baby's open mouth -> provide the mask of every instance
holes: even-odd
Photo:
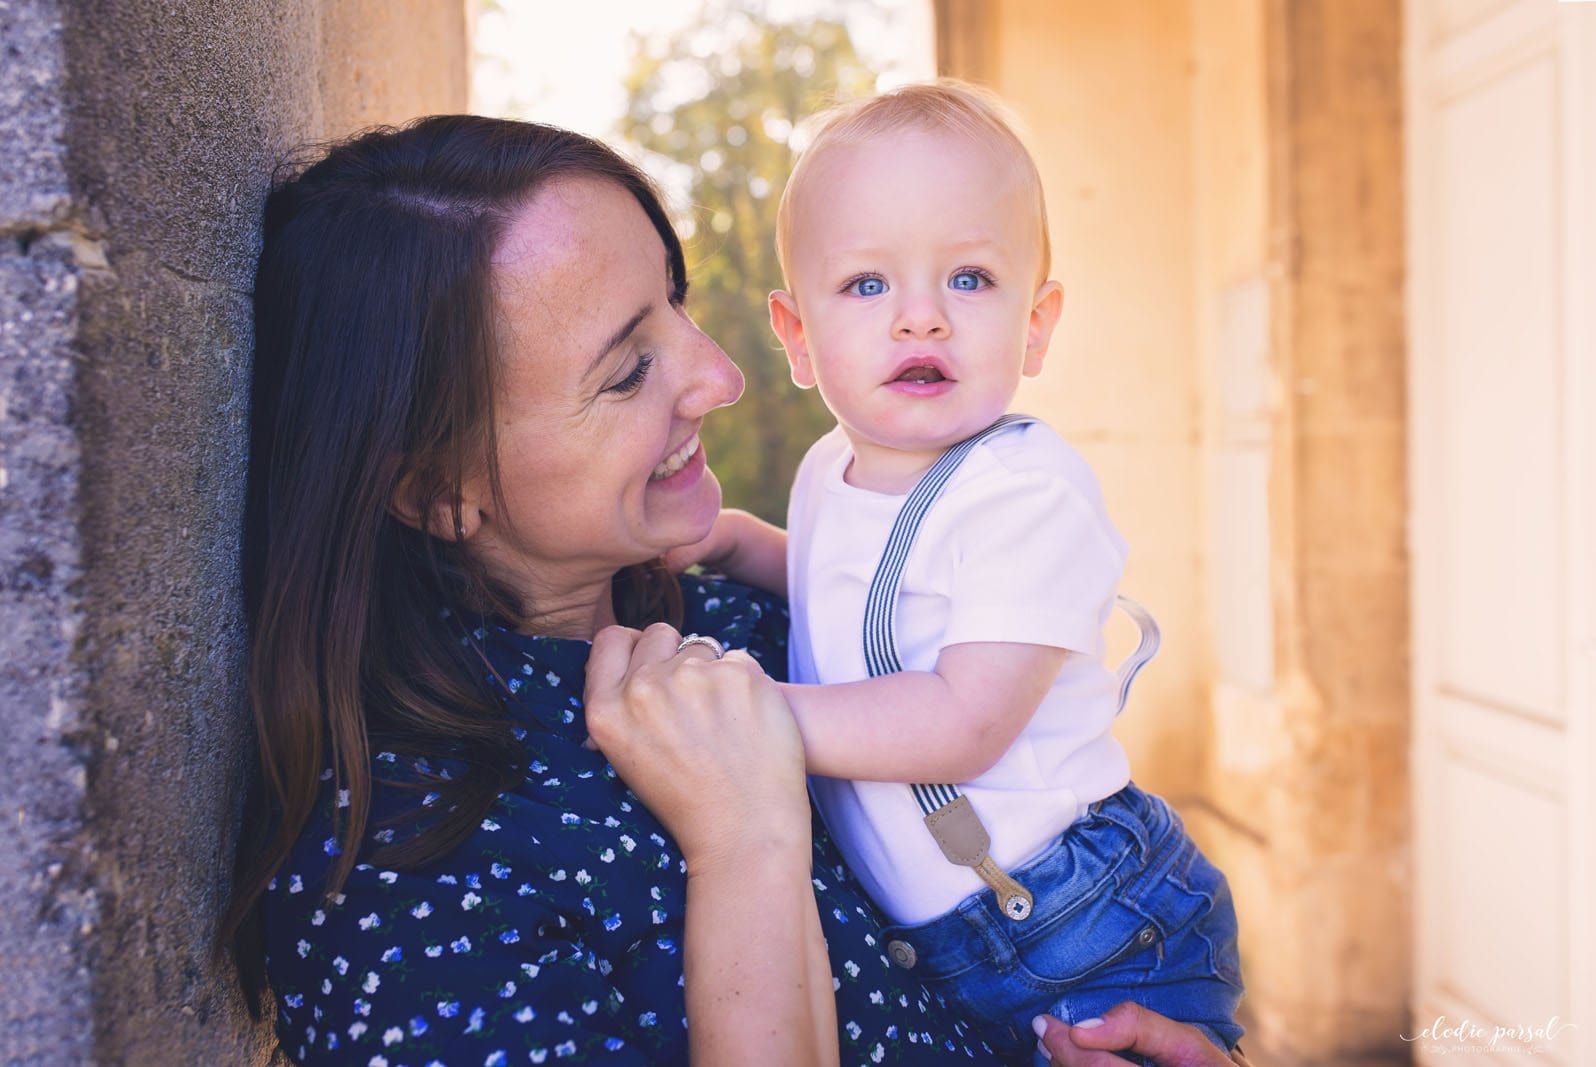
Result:
[[[918,365],[907,368],[894,379],[894,381],[920,383],[932,383],[944,381],[946,377],[936,368],[929,365]]]

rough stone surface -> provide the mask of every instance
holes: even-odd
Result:
[[[276,163],[353,127],[466,106],[464,5],[280,0],[72,2],[0,0],[0,135],[12,149],[0,178],[0,726],[0,848],[0,970],[11,980],[0,1004],[0,1058],[9,1063],[261,1063],[269,1057],[270,1036],[246,1019],[229,969],[212,958],[214,921],[224,905],[250,728],[242,697],[243,640],[237,570],[248,400],[251,289],[260,205]]]
[[[7,165],[0,169],[0,856],[0,970],[9,980],[0,1004],[0,1047],[8,1064],[74,1062],[88,1057],[92,1039],[88,934],[98,922],[97,899],[83,853],[87,772],[79,741],[85,720],[84,681],[68,664],[82,620],[79,446],[76,431],[75,385],[80,273],[68,238],[47,231],[69,211],[70,199],[63,159],[65,66],[60,15],[52,0],[0,3],[0,143],[8,144]]]

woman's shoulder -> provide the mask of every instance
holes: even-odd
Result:
[[[782,596],[716,575],[681,575],[684,610],[682,632],[714,636],[728,648],[745,648],[773,678],[785,680],[788,625],[788,605]]]

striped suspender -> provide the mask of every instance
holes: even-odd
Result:
[[[948,449],[931,467],[908,496],[896,518],[867,595],[863,633],[865,661],[870,677],[902,671],[895,639],[896,604],[904,567],[922,521],[964,459],[982,440],[1008,427],[1037,421],[1031,416],[1005,415],[984,430]],[[971,867],[994,892],[1004,913],[1016,921],[1026,918],[1032,910],[1033,896],[998,867],[989,856],[990,838],[973,807],[954,784],[919,783],[909,786],[931,832],[949,861]],[[1159,649],[1160,633],[1151,616],[1137,603],[1121,596],[1117,604],[1137,623],[1141,636],[1136,650],[1118,667],[1117,711],[1123,711],[1134,678]]]

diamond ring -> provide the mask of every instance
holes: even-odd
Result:
[[[676,651],[680,653],[691,646],[700,645],[710,650],[717,661],[725,655],[725,648],[721,642],[714,637],[695,634],[689,634],[684,637],[679,644]]]

